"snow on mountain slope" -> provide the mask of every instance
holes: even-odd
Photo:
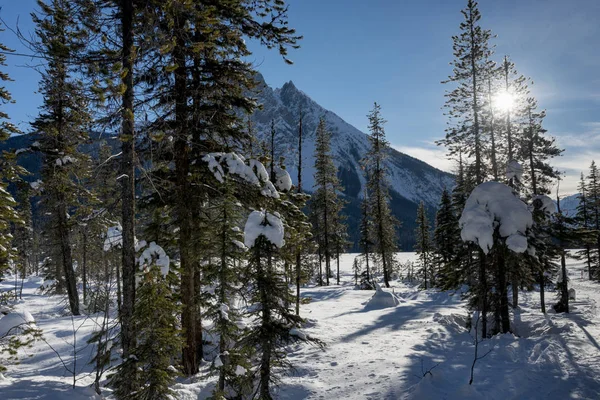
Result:
[[[298,125],[300,109],[303,113],[303,169],[302,180],[304,189],[311,191],[314,184],[314,162],[316,129],[321,116],[325,117],[327,127],[332,133],[331,147],[339,173],[347,195],[355,198],[361,196],[365,180],[359,162],[365,155],[369,147],[367,135],[348,123],[331,111],[325,109],[300,90],[290,81],[281,88],[273,89],[266,84],[262,76],[258,75],[258,101],[264,107],[253,115],[253,122],[259,136],[264,140],[270,139],[271,120],[275,122],[276,134],[276,158],[284,155],[286,165],[294,181],[297,181],[298,149]],[[390,173],[391,189],[404,198],[416,204],[422,200],[431,208],[436,208],[443,188],[453,186],[452,176],[410,156],[391,149],[387,162]]]

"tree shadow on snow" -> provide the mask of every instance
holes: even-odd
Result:
[[[425,341],[414,346],[407,356],[411,361],[398,385],[390,390],[384,398],[423,399],[429,398],[446,399],[478,399],[482,398],[502,400],[517,399],[551,399],[576,398],[595,399],[600,398],[600,385],[598,377],[600,362],[598,355],[590,357],[588,365],[581,365],[583,359],[574,355],[574,350],[580,346],[573,340],[568,343],[561,334],[552,334],[518,338],[510,334],[496,336],[479,343],[479,356],[490,353],[476,362],[473,385],[469,385],[470,371],[474,356],[474,338],[456,322],[458,316],[438,316],[437,323],[427,330],[429,334]],[[546,316],[550,325],[555,326],[550,317]]]
[[[317,302],[322,301],[329,300],[341,297],[348,289],[342,288],[338,286],[334,287],[332,286],[328,287],[326,286],[313,289],[305,290],[301,293],[301,298],[310,298],[312,302]]]
[[[94,391],[89,387],[83,387],[79,386],[74,389],[71,384],[53,381],[42,381],[22,379],[9,385],[0,384],[0,398],[5,399],[19,399],[54,400],[80,400],[94,398]]]

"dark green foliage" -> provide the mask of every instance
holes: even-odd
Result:
[[[417,226],[415,234],[417,242],[415,248],[415,250],[419,259],[421,269],[420,274],[423,279],[423,286],[425,290],[435,285],[436,275],[433,270],[432,255],[432,243],[430,235],[430,226],[427,217],[425,207],[423,202],[420,202],[416,220]]]
[[[460,231],[456,214],[448,190],[444,188],[436,216],[435,229],[433,235],[433,260],[438,269],[438,284],[445,288],[456,288],[461,284],[457,279],[459,274],[456,268],[460,252],[463,245],[460,239]]]
[[[341,215],[341,211],[345,203],[341,196],[343,189],[340,184],[337,175],[337,169],[333,161],[330,144],[331,136],[325,125],[325,119],[321,117],[316,134],[315,165],[315,185],[316,189],[311,200],[311,221],[313,225],[313,236],[325,261],[325,282],[329,286],[329,279],[332,275],[331,260],[345,245],[347,235],[344,220]],[[324,281],[321,276],[320,282]]]
[[[381,115],[379,106],[376,102],[372,111],[368,114],[370,135],[369,139],[371,146],[363,162],[367,179],[368,203],[367,212],[373,225],[371,230],[373,245],[373,250],[376,260],[382,265],[384,284],[388,288],[395,265],[394,253],[398,250],[397,230],[399,223],[396,218],[392,215],[390,207],[390,195],[388,177],[388,171],[385,163],[389,150],[389,143],[386,138],[384,128],[385,121]]]
[[[481,15],[477,3],[473,0],[468,0],[466,8],[461,11],[465,19],[460,25],[460,34],[453,36],[453,51],[454,59],[451,63],[454,71],[445,83],[454,83],[454,88],[446,94],[446,115],[450,118],[449,126],[446,130],[446,137],[438,143],[445,145],[451,154],[456,154],[460,152],[468,157],[474,158],[474,175],[476,184],[482,183],[487,175],[489,168],[485,158],[485,148],[487,141],[484,137],[481,118],[481,110],[484,105],[484,97],[485,82],[495,64],[489,59],[494,54],[489,42],[493,34],[480,26]]]
[[[163,275],[159,267],[153,262],[143,268],[139,275],[140,283],[136,290],[136,302],[133,317],[133,322],[138,333],[136,345],[131,351],[131,356],[120,365],[118,371],[113,377],[112,383],[116,387],[115,394],[119,399],[162,400],[173,393],[171,386],[175,378],[179,373],[175,367],[182,344],[180,325],[177,316],[179,309],[175,294],[172,289],[176,277],[174,273]],[[127,392],[128,385],[139,388],[132,392]]]

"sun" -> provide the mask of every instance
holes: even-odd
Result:
[[[514,96],[510,93],[506,91],[499,93],[495,96],[494,101],[494,107],[500,110],[505,112],[510,111],[513,109],[515,101]]]

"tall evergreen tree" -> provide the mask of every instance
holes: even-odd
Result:
[[[461,151],[468,157],[474,157],[474,169],[475,183],[480,185],[486,178],[485,145],[480,118],[484,100],[484,92],[486,80],[494,64],[490,59],[493,53],[492,48],[489,42],[493,34],[480,26],[481,14],[476,1],[468,0],[466,8],[461,11],[465,20],[460,24],[460,34],[453,36],[453,48],[454,60],[450,63],[453,67],[453,73],[444,83],[451,83],[457,85],[454,89],[446,93],[446,102],[445,106],[450,121],[450,125],[446,132],[446,137],[439,142],[447,147],[451,155]]]
[[[583,234],[583,249],[578,251],[577,254],[579,257],[584,259],[588,270],[588,279],[592,280],[595,274],[597,255],[592,253],[592,247],[596,244],[591,230],[592,224],[592,213],[590,207],[586,181],[585,181],[583,173],[581,173],[579,186],[578,187],[578,204],[575,219],[579,228]]]
[[[7,191],[8,182],[14,178],[10,172],[11,170],[7,164],[7,154],[5,153],[0,156],[0,277],[9,266],[11,261],[15,255],[13,255],[10,231],[11,224],[19,222],[20,218],[15,208],[17,204],[15,200]],[[21,133],[15,125],[11,123],[8,114],[0,107],[0,143],[8,139],[11,135]],[[13,102],[12,97],[4,85],[0,86],[0,106],[3,106]],[[0,43],[0,67],[6,66],[6,57],[5,53],[13,51]],[[0,83],[11,81],[10,77],[4,72],[0,70]],[[0,32],[5,31],[0,28]]]
[[[331,266],[331,260],[335,252],[335,242],[336,232],[340,231],[339,224],[335,221],[341,221],[339,204],[341,204],[340,196],[342,189],[337,174],[337,168],[333,162],[330,144],[331,138],[331,134],[327,129],[325,123],[325,119],[321,118],[316,132],[315,163],[315,189],[311,203],[311,210],[313,220],[318,220],[318,225],[313,224],[314,228],[318,227],[312,236],[316,238],[320,253],[323,255],[325,262],[325,282],[329,286],[329,279],[332,275]]]
[[[365,269],[361,274],[361,288],[366,289],[373,289],[374,287],[371,276],[371,267],[370,263],[373,244],[372,222],[370,219],[368,192],[365,187],[362,201],[361,199],[361,210],[360,233],[359,245],[361,249],[361,253],[360,256],[365,260]]]
[[[430,233],[430,226],[427,217],[425,206],[423,201],[421,201],[418,208],[417,213],[415,234],[416,238],[415,250],[420,261],[421,267],[421,274],[423,277],[423,286],[425,290],[434,285],[434,278],[435,274],[432,270],[432,249]],[[428,283],[428,278],[429,280],[429,286]]]
[[[448,190],[444,187],[436,216],[435,229],[433,235],[433,242],[434,262],[438,269],[440,285],[447,288],[458,287],[460,283],[460,271],[456,264],[459,252],[462,246],[458,221]]]
[[[396,229],[400,224],[391,213],[388,174],[388,169],[385,161],[389,151],[389,144],[385,136],[384,126],[385,121],[381,115],[381,108],[376,102],[372,110],[368,115],[369,121],[369,141],[371,146],[363,161],[368,179],[367,184],[369,204],[373,226],[374,250],[383,268],[384,285],[390,287],[391,274],[395,264],[394,253],[398,250]]]
[[[31,124],[39,136],[40,150],[43,156],[42,178],[45,185],[42,200],[46,211],[51,214],[52,231],[57,239],[69,301],[70,309],[74,316],[80,314],[77,281],[73,264],[72,229],[76,221],[75,215],[79,204],[89,195],[82,182],[89,173],[89,157],[80,151],[80,145],[87,141],[90,118],[88,111],[88,102],[84,85],[77,73],[76,66],[67,62],[71,59],[80,56],[86,45],[86,31],[78,20],[75,7],[71,2],[64,0],[53,0],[47,4],[39,0],[40,14],[33,14],[33,20],[36,25],[37,45],[48,61],[43,73],[39,91],[44,96],[40,116]]]
[[[595,244],[597,256],[595,257],[596,263],[595,267],[596,271],[600,271],[600,173],[595,161],[592,161],[587,178],[587,203],[591,212],[590,217],[591,226],[595,231]]]

